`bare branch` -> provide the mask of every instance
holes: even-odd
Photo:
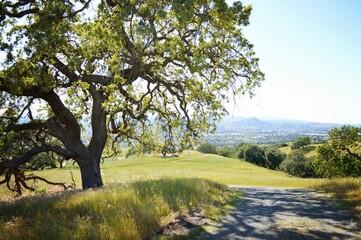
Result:
[[[56,69],[62,73],[67,77],[68,77],[71,82],[74,82],[80,79],[80,77],[65,64],[60,60],[56,57],[52,57],[53,62],[52,64]]]
[[[43,152],[54,152],[62,156],[66,159],[70,159],[72,157],[70,153],[66,150],[58,146],[44,145],[39,147],[35,147],[22,155],[23,156],[18,157],[11,161],[1,162],[0,163],[0,168],[6,169],[10,169],[15,168],[29,161],[36,155]]]
[[[31,130],[38,130],[42,128],[45,128],[45,122],[37,121],[35,121],[33,122],[21,124],[15,124],[9,125],[9,126],[5,128],[4,132],[15,131],[15,132]]]

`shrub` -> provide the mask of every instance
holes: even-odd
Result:
[[[299,137],[301,138],[297,138],[291,145],[291,149],[303,149],[303,148],[311,143],[311,141],[309,137]]]
[[[222,156],[227,157],[231,157],[232,153],[232,149],[227,147],[219,147],[217,148],[216,149],[216,154]]]
[[[263,148],[258,146],[259,145],[248,144],[244,144],[240,149],[239,154],[239,158],[251,163],[253,163],[261,166],[268,167],[269,165],[266,158],[264,154],[264,150]]]
[[[280,143],[280,145],[279,143],[277,147],[287,147],[289,145],[286,143]]]
[[[286,154],[282,153],[278,148],[274,147],[266,147],[264,151],[264,155],[266,159],[270,169],[277,169],[281,163],[286,157]]]
[[[238,158],[243,159],[248,162],[256,164],[260,166],[261,166],[272,169],[276,169],[278,168],[280,163],[285,159],[286,155],[286,154],[282,153],[279,149],[274,146],[269,146],[265,147],[257,145],[249,144],[241,144],[238,148]]]
[[[293,151],[289,154],[287,156],[284,161],[280,164],[280,169],[292,175],[300,177],[312,177],[316,176],[314,168],[312,164],[312,160],[305,157],[305,155],[304,151],[298,149]]]
[[[197,150],[202,153],[211,154],[216,154],[216,146],[212,144],[204,142],[205,143],[203,143],[199,146]]]

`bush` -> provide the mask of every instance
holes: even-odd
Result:
[[[278,147],[287,147],[289,145],[286,143],[281,143],[276,146]]]
[[[205,143],[203,143],[199,146],[197,150],[202,153],[209,154],[216,154],[216,146],[212,144],[204,142]]]
[[[306,146],[312,143],[311,142],[311,141],[309,137],[299,137],[301,138],[297,138],[291,145],[291,149],[302,149]]]
[[[266,159],[270,169],[277,169],[281,163],[286,157],[286,154],[281,152],[278,148],[274,147],[266,147],[264,151],[264,155]]]
[[[271,169],[277,169],[280,163],[285,159],[286,155],[286,154],[282,153],[279,149],[274,146],[270,146],[264,147],[256,145],[250,144],[240,144],[238,150],[238,158],[243,159],[248,162],[252,163]]]
[[[312,164],[312,160],[305,157],[305,155],[304,151],[297,149],[288,154],[284,161],[280,164],[280,169],[283,171],[295,176],[302,177],[314,177],[316,176],[314,168]]]
[[[268,167],[269,165],[266,158],[264,154],[264,150],[263,148],[258,146],[259,145],[248,144],[244,144],[240,149],[239,154],[239,158],[251,163],[253,163],[260,166]]]
[[[232,153],[232,149],[227,147],[219,147],[217,148],[216,149],[216,154],[222,156],[227,157],[231,157]]]

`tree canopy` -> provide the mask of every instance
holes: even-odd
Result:
[[[238,2],[229,7],[225,0],[160,1],[156,0],[104,0],[100,1],[82,0],[8,0],[0,2],[0,48],[1,52],[0,85],[0,109],[7,109],[0,118],[1,138],[1,152],[0,173],[4,178],[0,183],[8,183],[14,177],[16,187],[11,189],[18,191],[23,187],[27,188],[26,177],[19,168],[38,154],[53,153],[67,159],[72,159],[80,166],[83,188],[99,187],[103,185],[100,170],[100,161],[105,146],[110,141],[127,141],[144,146],[152,142],[152,124],[166,125],[171,133],[175,132],[188,144],[190,139],[214,128],[214,123],[227,112],[223,105],[231,95],[247,94],[251,96],[264,79],[264,75],[259,69],[253,46],[244,36],[241,30],[249,24],[251,7]],[[88,123],[92,131],[90,139],[84,139],[84,128]]]
[[[310,137],[306,136],[304,137],[302,137],[298,138],[292,142],[291,147],[291,149],[302,149],[308,145],[312,144],[311,143],[311,141]]]
[[[315,169],[320,176],[325,177],[334,177],[361,176],[361,128],[347,125],[346,125],[339,128],[335,128],[329,132],[329,143],[318,147],[317,150],[317,157],[314,162]]]

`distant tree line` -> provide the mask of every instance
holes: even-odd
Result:
[[[329,132],[329,141],[317,147],[309,144],[313,143],[309,137],[300,137],[296,139],[290,144],[291,152],[287,154],[281,152],[280,147],[284,147],[289,145],[285,143],[279,145],[265,146],[253,144],[241,143],[234,147],[216,147],[215,145],[208,143],[201,144],[198,149],[200,152],[216,154],[227,157],[238,158],[257,165],[271,169],[280,170],[295,176],[307,178],[310,177],[331,178],[340,177],[357,177],[361,176],[361,128],[347,125],[339,128],[335,128]],[[306,157],[306,154],[316,148],[316,155],[312,157]]]
[[[262,146],[254,144],[242,143],[235,147],[216,147],[215,145],[208,143],[203,143],[198,147],[198,151],[204,153],[213,154],[217,154],[226,157],[238,158],[257,165],[271,169],[278,169],[280,163],[285,159],[286,155],[279,150],[276,146]]]

